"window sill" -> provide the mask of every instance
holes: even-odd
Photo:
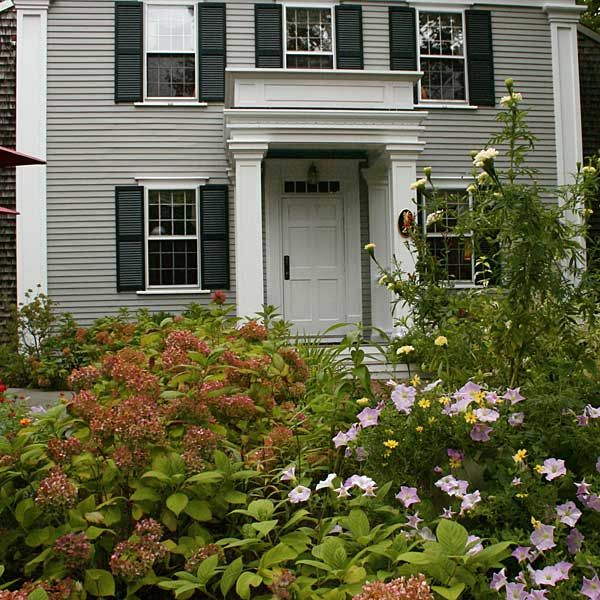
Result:
[[[148,101],[144,102],[135,102],[133,106],[142,108],[161,107],[187,107],[185,108],[193,107],[200,108],[209,106],[207,102],[167,102],[163,101],[157,102]]]
[[[139,296],[154,296],[177,295],[206,295],[211,293],[211,290],[193,289],[189,290],[175,289],[167,289],[161,290],[155,289],[157,290],[149,290],[139,291],[135,293]]]
[[[421,102],[415,105],[415,109],[423,108],[430,109],[444,109],[467,110],[476,110],[480,107],[466,104],[460,104],[429,102]]]

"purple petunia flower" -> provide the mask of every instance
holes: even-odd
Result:
[[[346,434],[348,441],[352,441],[356,440],[360,431],[360,427],[359,424],[355,423],[350,428],[346,433]]]
[[[514,477],[511,483],[512,486],[516,487],[520,486],[522,482],[520,477]]]
[[[511,389],[509,387],[503,397],[505,400],[510,400],[512,405],[522,402],[525,398],[520,394],[520,386],[519,388]]]
[[[423,392],[426,393],[433,390],[434,389],[440,385],[444,381],[441,379],[439,379],[429,384],[423,388]]]
[[[457,480],[453,475],[449,475],[435,482],[435,486],[437,487],[450,496],[462,498],[467,493],[469,482],[462,480]]]
[[[576,416],[578,426],[581,427],[587,427],[589,424],[589,419],[585,413],[584,414]]]
[[[463,461],[465,457],[464,453],[456,449],[451,448],[447,448],[447,456],[452,459],[459,461]]]
[[[377,426],[381,410],[376,408],[365,407],[357,416],[361,426],[365,428]]]
[[[527,594],[525,590],[525,584],[519,583],[506,583],[506,600],[524,600],[527,598]]]
[[[486,442],[490,440],[490,435],[493,430],[492,428],[482,423],[475,424],[470,433],[471,439],[478,442]]]
[[[583,578],[583,584],[580,593],[585,596],[591,600],[600,600],[600,580],[596,574],[592,579]]]
[[[523,425],[524,421],[524,413],[520,412],[521,413],[515,413],[509,416],[508,421],[508,422],[510,426],[515,428],[520,426]]]
[[[434,542],[436,541],[436,537],[435,535],[429,527],[424,527],[419,530],[418,531],[419,536],[425,541]]]
[[[467,550],[466,554],[470,556],[474,556],[484,550],[483,545],[481,542],[481,538],[473,535],[468,535],[467,546],[468,550]]]
[[[577,507],[574,502],[570,501],[556,507],[557,516],[561,522],[569,526],[570,527],[574,527],[582,514],[580,510]]]
[[[579,496],[580,501],[588,508],[600,513],[600,496],[594,493],[586,496]]]
[[[596,470],[597,470],[599,474],[600,472],[600,458],[599,456],[596,464]]]
[[[360,462],[365,461],[367,457],[367,453],[364,447],[360,446],[356,448],[356,460]]]
[[[353,454],[353,452],[352,448],[348,447],[347,447],[344,453],[345,458],[351,458]]]
[[[588,496],[591,492],[591,485],[584,480],[586,479],[584,479],[580,482],[575,482],[574,484],[577,488],[576,494],[578,497],[583,496]]]
[[[352,496],[349,492],[349,488],[344,485],[341,485],[341,486],[333,490],[338,493],[338,498],[347,498]]]
[[[517,559],[519,563],[528,562],[531,560],[531,547],[518,546],[512,553],[512,556]]]
[[[405,508],[409,508],[412,504],[416,504],[421,501],[417,493],[417,488],[411,487],[401,486],[400,492],[394,497],[402,502]]]
[[[475,409],[474,414],[480,422],[487,423],[492,423],[497,421],[500,417],[500,413],[493,409],[485,408]]]
[[[325,479],[319,482],[316,486],[315,491],[328,488],[333,489],[333,481],[337,478],[337,474],[335,473],[330,473]]]
[[[422,520],[419,516],[418,510],[414,515],[410,515],[408,516],[407,525],[412,528],[414,529],[418,529],[418,527],[419,523],[423,522],[423,518]]]
[[[547,590],[543,590],[540,589],[536,590],[531,590],[529,594],[526,596],[527,600],[547,600]]]
[[[292,465],[282,472],[280,479],[282,481],[293,481],[296,479],[295,470],[295,465]]]
[[[501,401],[496,392],[486,392],[485,395],[486,400],[489,404],[494,405],[499,404]]]
[[[535,528],[534,532],[530,536],[531,543],[541,552],[554,548],[556,545],[554,541],[554,533],[555,527],[553,526],[542,524]]]
[[[306,502],[310,497],[311,493],[310,489],[304,486],[298,486],[292,490],[288,495],[289,499],[292,504],[297,504],[302,502]]]
[[[466,512],[473,509],[481,500],[481,493],[477,490],[474,492],[463,496],[460,508],[460,514],[462,515]]]
[[[338,448],[343,447],[348,445],[349,439],[347,434],[341,431],[337,433],[337,435],[332,438],[335,448]]]
[[[416,399],[416,389],[412,386],[406,386],[405,384],[401,384],[394,389],[391,395],[392,401],[398,411],[407,415],[411,413]]]
[[[490,588],[495,591],[499,592],[508,583],[506,575],[506,568],[504,568],[500,571],[493,574],[490,584]]]
[[[545,567],[544,569],[533,571],[533,575],[536,585],[541,585],[554,587],[558,582],[567,580],[569,577],[569,572],[573,565],[571,563],[561,562],[554,565]]]
[[[573,528],[566,538],[567,546],[569,553],[574,555],[581,551],[582,546],[585,538],[577,528]]]
[[[447,508],[444,508],[441,517],[447,519],[451,520],[457,513],[453,511],[451,507]]]
[[[375,491],[377,488],[376,482],[372,479],[366,476],[353,475],[344,482],[344,488],[351,489],[356,486],[364,492],[363,496],[375,496]]]
[[[540,473],[544,474],[548,482],[560,477],[566,475],[567,471],[565,465],[565,461],[561,459],[550,458],[544,461],[542,469],[540,469]]]
[[[593,420],[600,419],[600,407],[592,407],[591,404],[588,404],[585,409],[585,413],[588,417],[588,418]]]

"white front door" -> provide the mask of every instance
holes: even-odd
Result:
[[[346,270],[344,229],[344,199],[340,193],[328,194],[289,195],[282,198],[282,233],[284,270],[283,293],[285,319],[293,324],[296,333],[303,335],[318,335],[333,325],[344,322],[347,318],[346,303]]]

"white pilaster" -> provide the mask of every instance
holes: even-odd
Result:
[[[241,317],[251,317],[262,310],[264,303],[264,276],[262,220],[262,162],[268,146],[263,144],[230,143],[229,147],[234,164],[235,176],[235,249],[237,314]]]
[[[379,163],[378,165],[362,171],[368,186],[369,206],[369,225],[370,233],[369,240],[376,245],[376,256],[381,265],[385,268],[391,267],[393,254],[391,247],[391,230],[390,225],[393,217],[391,207],[387,165]],[[370,260],[371,306],[372,325],[390,335],[394,332],[392,313],[392,306],[393,296],[385,287],[378,284],[380,274],[377,265]]]
[[[557,181],[559,186],[570,182],[579,162],[583,160],[581,121],[577,26],[581,14],[586,8],[582,6],[567,6],[549,3],[544,5],[544,10],[547,14],[551,29],[556,139],[557,161],[558,172]]]
[[[392,242],[391,247],[394,256],[404,276],[415,274],[416,265],[411,240],[401,236],[398,224],[401,213],[405,210],[410,210],[416,220],[417,210],[416,192],[409,187],[416,179],[417,170],[416,163],[418,154],[422,151],[424,144],[415,144],[415,148],[407,148],[403,146],[387,146],[389,161],[390,200],[392,215],[390,221]],[[394,316],[396,320],[407,317],[410,311],[409,307],[398,304]]]
[[[47,52],[47,16],[49,0],[15,0],[17,15],[17,54],[16,129],[17,151],[46,160]],[[16,205],[20,215],[17,220],[17,299],[20,304],[25,301],[25,294],[29,289],[47,294],[46,172],[46,166],[29,166],[16,168]]]

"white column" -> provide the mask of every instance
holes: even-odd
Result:
[[[578,39],[577,26],[581,13],[585,11],[585,6],[564,6],[550,3],[543,6],[547,14],[551,30],[553,75],[554,106],[556,139],[557,169],[557,185],[562,186],[573,182],[573,176],[577,169],[577,163],[583,160],[583,154],[578,51]],[[567,218],[576,225],[581,224],[581,213],[577,210],[570,212]],[[581,246],[585,247],[585,240],[581,238],[577,240]],[[585,258],[582,264],[578,265],[579,269],[585,267]]]
[[[583,158],[581,121],[577,26],[581,13],[585,11],[585,6],[570,6],[547,4],[543,8],[547,14],[551,29],[556,139],[558,178],[557,185],[563,185],[572,181],[578,164]]]
[[[392,265],[391,232],[390,224],[392,220],[392,214],[387,170],[386,166],[381,164],[362,171],[368,186],[369,204],[369,223],[370,235],[369,240],[376,245],[376,257],[380,264],[387,269]],[[393,296],[385,287],[378,284],[380,276],[379,270],[374,261],[370,261],[371,303],[371,318],[373,327],[383,330],[390,336],[394,331],[392,313],[392,306]],[[378,336],[374,331],[374,337]]]
[[[235,176],[235,250],[237,314],[241,317],[251,317],[262,310],[264,303],[264,278],[262,216],[262,162],[267,149],[267,144],[254,144],[230,143],[230,150],[234,164]]]
[[[47,16],[49,0],[15,0],[17,15],[17,53],[16,130],[17,150],[41,159],[46,159],[46,110],[47,88]],[[29,289],[47,294],[47,244],[46,221],[46,166],[27,166],[16,168],[16,206],[21,215],[17,219],[17,299],[19,303],[25,302],[25,294]]]
[[[424,144],[415,144],[414,148],[390,146],[386,148],[389,158],[390,201],[392,216],[390,223],[391,230],[390,237],[392,241],[391,248],[394,256],[405,277],[409,274],[415,273],[416,264],[412,249],[412,241],[400,235],[398,224],[401,213],[405,210],[410,210],[417,219],[417,209],[416,192],[409,187],[416,180],[417,176],[416,162],[418,153],[423,150]],[[409,313],[409,307],[398,305],[394,314],[395,319],[407,317]]]

